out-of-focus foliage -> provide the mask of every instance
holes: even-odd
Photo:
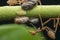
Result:
[[[8,24],[6,25],[5,23],[4,25],[0,25],[0,40],[45,40],[47,39],[43,36],[42,32],[38,33],[35,35],[31,35],[29,32],[29,30],[34,30],[34,29],[23,24],[20,25],[16,24]]]

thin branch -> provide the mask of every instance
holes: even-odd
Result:
[[[36,31],[37,30],[36,26],[31,23],[30,23],[33,27]]]

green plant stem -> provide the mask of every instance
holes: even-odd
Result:
[[[23,15],[26,15],[24,16],[35,17],[39,17],[39,13],[42,17],[56,17],[60,16],[60,5],[42,5],[38,6],[34,8],[32,10],[24,11],[27,13]],[[14,18],[19,15],[21,16],[23,13],[21,13],[22,9],[21,10],[21,6],[2,6],[4,7],[0,7],[0,20],[9,20]],[[19,12],[19,13],[18,14],[18,12]]]

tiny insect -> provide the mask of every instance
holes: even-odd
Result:
[[[42,28],[39,27],[36,32],[37,33],[41,32],[42,30],[46,30],[47,32],[48,37],[49,37],[54,40],[56,39],[55,32],[51,29],[48,27],[46,26]]]
[[[21,8],[25,10],[27,10],[31,9],[37,5],[38,5],[38,2],[41,6],[41,1],[39,0],[8,0],[7,3],[8,4],[11,6],[14,5],[21,5]]]
[[[39,27],[36,32],[38,33],[42,31],[43,30],[44,32],[44,29],[47,33],[48,37],[49,37],[54,40],[56,39],[55,32],[56,34],[56,32],[47,26],[44,26],[44,23],[42,22],[42,18],[40,17],[42,28]],[[36,30],[35,26],[34,27]],[[43,24],[43,25],[42,26],[42,24]],[[55,30],[56,30],[56,29],[55,28]]]
[[[21,16],[23,17],[16,17],[15,19],[15,23],[19,24],[20,23],[27,23],[28,22],[33,24],[37,24],[39,22],[39,18],[33,18],[25,17]]]
[[[55,32],[51,29],[49,27],[45,27],[41,29],[40,28],[36,29],[39,31],[36,32],[41,32],[42,30],[46,30],[47,31],[47,35],[52,39],[55,40],[56,39],[55,34]]]
[[[19,24],[22,23],[26,23],[29,19],[29,17],[19,17],[15,18],[15,23]]]
[[[33,9],[36,5],[38,5],[39,2],[41,5],[41,1],[39,0],[28,0],[28,1],[22,4],[21,7],[22,9],[27,10]]]

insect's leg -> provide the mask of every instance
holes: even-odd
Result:
[[[48,32],[49,30],[46,28],[45,30]]]
[[[42,29],[44,27],[41,15],[39,13],[39,17],[41,22]]]
[[[33,27],[36,31],[37,30],[36,26],[31,23],[30,23]]]
[[[55,23],[56,25],[56,18],[50,18],[52,19],[54,23],[53,22],[54,29],[56,27]]]
[[[51,18],[48,19],[48,20],[43,23],[43,25],[44,25],[51,21]]]
[[[39,15],[42,27],[45,27],[43,26],[52,20],[50,17],[47,21],[46,21],[43,23],[41,15]]]
[[[42,5],[41,0],[38,0],[39,4]]]
[[[54,29],[55,27],[55,22],[56,24],[55,18],[53,18],[54,22]]]
[[[55,33],[56,33],[59,23],[59,15],[57,19],[56,17],[57,21],[55,29]]]

